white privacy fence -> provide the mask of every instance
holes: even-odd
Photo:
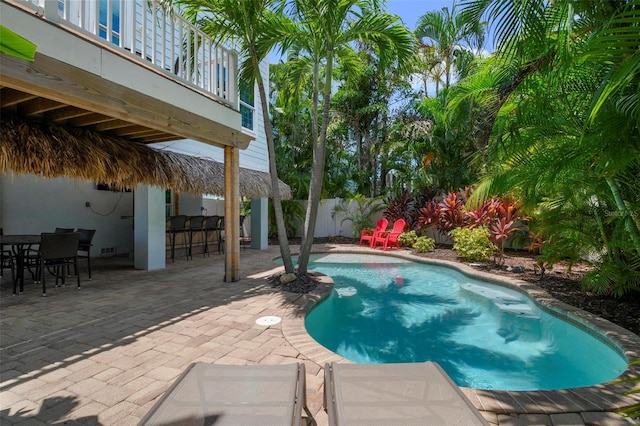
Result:
[[[315,236],[316,238],[341,236],[346,237],[354,237],[353,232],[354,228],[352,221],[345,218],[357,216],[358,204],[354,201],[344,201],[339,198],[334,199],[326,199],[321,201],[316,222]],[[450,238],[437,231],[434,226],[425,231],[425,235],[431,237],[438,243],[451,244]],[[373,228],[377,221],[383,217],[383,210],[370,216],[370,223]],[[336,206],[344,205],[348,211],[338,213],[332,216],[332,213]],[[307,201],[299,201],[306,210]],[[359,239],[359,232],[355,237]],[[300,231],[297,236],[302,236]]]
[[[354,201],[344,201],[339,198],[321,200],[316,223],[315,238],[336,237],[340,236],[347,237],[353,237],[354,226],[352,221],[345,219],[348,217],[352,217],[357,214],[358,204]],[[205,199],[203,202],[207,215],[224,215],[224,201]],[[434,228],[427,230],[426,235],[432,238],[438,243],[451,244],[451,240],[447,236],[443,235]],[[383,210],[372,215],[370,219],[373,228],[378,220],[383,217]],[[245,229],[247,235],[251,235],[250,217],[249,215],[245,221]],[[334,210],[343,204],[347,209],[347,212],[343,212],[333,215]],[[303,224],[300,223],[296,237],[301,237]],[[298,201],[306,211],[307,201]],[[359,234],[355,236],[359,238]]]
[[[326,237],[334,237],[338,236],[347,237],[353,237],[353,231],[354,229],[353,222],[347,218],[357,215],[358,204],[354,201],[350,202],[339,198],[333,199],[325,199],[320,202],[316,224],[315,233],[315,237],[321,238]],[[382,216],[382,212],[374,214],[371,218],[371,222],[373,226]],[[333,215],[334,210],[343,204],[347,211],[338,213]],[[306,211],[307,201],[299,201]],[[301,236],[301,228],[300,230],[297,236]]]
[[[162,5],[156,0],[10,0],[30,9],[36,14],[51,22],[72,28],[97,42],[106,43],[130,55],[132,59],[149,63],[180,81],[209,93],[228,105],[238,109],[238,96],[236,80],[238,59],[237,52],[214,43],[211,38],[181,17],[177,11]]]

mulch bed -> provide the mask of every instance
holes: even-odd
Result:
[[[591,266],[585,263],[577,263],[571,266],[564,262],[560,262],[554,265],[552,270],[547,270],[543,276],[534,268],[536,256],[524,251],[508,251],[505,255],[503,264],[499,266],[494,263],[490,263],[477,267],[496,274],[505,275],[532,283],[544,289],[557,299],[606,319],[640,336],[640,298],[636,295],[629,295],[619,298],[596,294],[582,290],[582,279]],[[268,282],[273,286],[279,286],[282,290],[298,293],[305,293],[314,289],[317,284],[312,276],[300,277],[291,283],[281,287],[278,282],[278,276],[271,276]],[[432,252],[419,255],[419,256],[456,262],[462,262],[449,247],[438,247]],[[313,243],[320,244],[324,243],[333,244],[357,244],[358,240],[342,237],[333,237],[324,239],[316,238]],[[290,239],[290,244],[300,244],[298,240]],[[272,241],[273,245],[278,241]]]

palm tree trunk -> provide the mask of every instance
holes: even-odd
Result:
[[[279,245],[281,255],[286,273],[293,273],[294,270],[284,219],[279,188],[279,181],[277,172],[275,148],[273,137],[273,131],[269,116],[269,109],[263,80],[259,70],[259,65],[254,55],[253,60],[255,69],[258,70],[256,78],[263,112],[263,119],[269,156],[269,165],[272,189],[272,199],[275,215]]]
[[[325,72],[325,82],[323,92],[323,110],[322,125],[319,137],[314,139],[313,161],[308,203],[305,220],[305,236],[303,240],[298,261],[298,275],[306,275],[308,271],[308,263],[312,247],[319,204],[321,196],[324,177],[324,169],[326,153],[326,140],[330,109],[333,60],[333,49],[329,47],[327,53],[327,61]],[[314,124],[317,123],[318,111],[316,106],[313,115]],[[317,94],[314,97],[314,104],[318,105]]]
[[[474,139],[477,151],[484,151],[489,141],[492,129],[500,109],[507,99],[526,78],[531,75],[547,62],[553,59],[556,53],[555,49],[525,65],[511,80],[506,86],[499,89],[497,98],[494,105],[491,106],[490,110],[486,108],[478,117],[476,125],[477,129],[477,135]]]
[[[307,223],[309,211],[311,203],[310,201],[311,197],[311,189],[313,185],[313,169],[316,159],[315,147],[318,141],[318,115],[319,93],[319,60],[314,62],[312,81],[313,79],[312,110],[311,129],[312,135],[311,139],[312,143],[313,158],[312,165],[312,174],[310,184],[307,207],[305,215],[305,223],[303,226],[301,244],[301,249],[307,245]],[[301,261],[302,254],[301,252],[298,262],[298,268]],[[306,265],[303,273],[306,273]],[[310,236],[311,240],[313,240],[313,235]]]

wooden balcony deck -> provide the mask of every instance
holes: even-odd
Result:
[[[2,54],[0,60],[0,102],[2,113],[18,115],[26,119],[53,122],[62,126],[77,127],[139,143],[149,143],[185,139],[192,139],[219,147],[231,146],[244,149],[254,137],[242,131],[235,81],[237,62],[236,52],[213,45],[200,34],[180,29],[179,34],[196,44],[185,52],[196,52],[197,59],[180,52],[170,37],[156,38],[159,32],[175,31],[176,23],[160,19],[155,8],[145,12],[143,7],[157,6],[155,1],[135,1],[119,2],[122,8],[137,4],[142,18],[126,18],[124,8],[121,12],[122,23],[135,28],[129,31],[120,26],[117,39],[113,28],[103,28],[96,23],[101,15],[74,22],[69,11],[50,10],[50,4],[58,6],[59,2],[43,2],[43,7],[38,7],[39,0],[1,0],[0,5],[0,24],[38,45],[33,63]],[[151,27],[143,31],[155,34],[153,40],[136,39],[140,22],[163,22],[164,27],[157,29]],[[69,9],[73,4],[86,3],[87,11],[76,11],[76,16],[92,14],[90,5],[98,1],[74,2],[66,0],[60,4]],[[152,46],[158,45],[165,54],[159,55]],[[168,56],[177,58],[170,62]],[[92,21],[94,33],[90,31]]]

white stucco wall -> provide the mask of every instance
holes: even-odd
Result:
[[[14,176],[10,174],[0,175],[0,225],[6,234],[38,234],[42,232],[53,232],[56,227],[97,229],[93,242],[92,256],[98,256],[102,247],[116,247],[116,254],[129,254],[133,249],[133,193],[104,191],[97,190],[94,183],[77,181],[65,178],[47,179],[34,176]],[[90,203],[91,207],[85,207],[86,202]]]

